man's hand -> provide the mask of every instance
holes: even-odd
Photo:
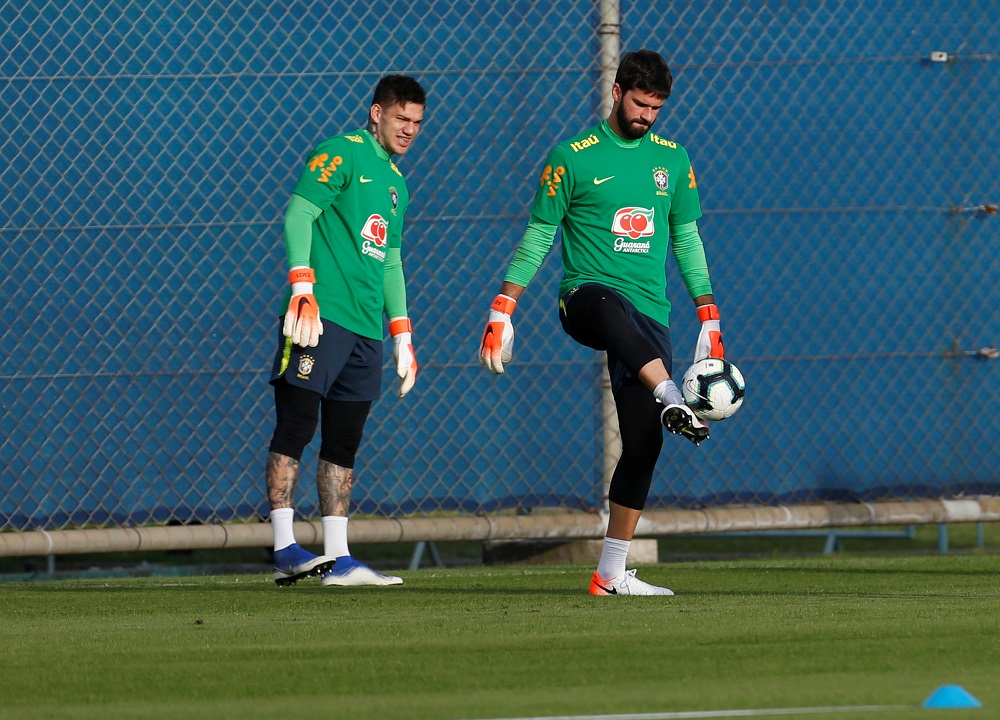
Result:
[[[412,342],[412,323],[406,316],[389,320],[389,329],[393,342],[393,357],[399,382],[398,397],[404,397],[414,385],[418,367]]]
[[[694,361],[696,362],[707,357],[724,358],[724,347],[722,337],[719,311],[715,304],[708,304],[697,307],[698,318],[702,322],[694,354]]]
[[[516,306],[516,301],[507,295],[499,294],[493,301],[484,333],[482,338],[480,350],[480,361],[495,375],[502,374],[504,370],[503,363],[511,361],[514,331],[511,321],[511,316]]]
[[[289,277],[292,293],[288,309],[285,315],[283,327],[283,335],[302,347],[316,347],[323,332],[323,327],[313,289],[316,280],[314,271],[307,267],[295,267],[290,270]]]

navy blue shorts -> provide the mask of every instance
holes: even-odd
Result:
[[[278,336],[279,344],[272,368],[270,382],[273,383],[282,377],[290,384],[314,391],[329,400],[352,401],[374,401],[380,397],[383,359],[383,341],[363,337],[328,320],[323,320],[323,334],[319,336],[318,347],[307,348],[294,344],[282,334],[283,318],[278,322]]]
[[[637,374],[643,365],[659,357],[672,377],[672,348],[669,328],[638,311],[635,306],[617,291],[598,283],[584,283],[566,293],[560,300],[560,321],[565,331],[576,341],[595,350],[606,351],[612,391],[616,392],[625,382],[638,382]],[[599,313],[595,304],[605,298],[611,301]],[[568,308],[573,308],[575,312],[567,313]]]

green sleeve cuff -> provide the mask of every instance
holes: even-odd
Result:
[[[311,266],[310,259],[313,222],[323,213],[322,209],[303,197],[293,193],[290,199],[284,220],[284,234],[287,260],[289,269],[294,267]]]
[[[532,214],[524,234],[516,251],[504,280],[526,288],[539,269],[545,257],[552,246],[558,226],[544,221]]]
[[[397,247],[388,247],[384,268],[384,310],[387,318],[408,317],[407,302],[404,276],[401,257],[401,249]]]
[[[693,221],[670,228],[673,253],[679,269],[681,277],[691,298],[713,293],[702,239],[698,230],[697,223]]]

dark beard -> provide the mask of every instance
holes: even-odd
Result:
[[[623,106],[619,105],[616,115],[617,122],[619,127],[626,137],[626,139],[635,140],[641,139],[651,128],[651,126],[636,125],[635,123],[629,120],[625,114]]]

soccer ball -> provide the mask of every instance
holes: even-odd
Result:
[[[745,394],[745,384],[743,376],[737,367],[725,359],[713,358],[705,358],[692,364],[683,376],[681,389],[685,402],[699,417],[705,420],[716,421],[731,417],[738,411],[743,402]]]

